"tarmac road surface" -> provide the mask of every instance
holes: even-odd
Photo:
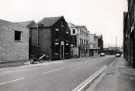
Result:
[[[104,57],[97,57],[89,58],[91,57],[77,59],[73,59],[66,61],[60,61],[48,64],[49,65],[44,64],[38,65],[40,64],[34,64],[38,66],[32,66],[16,67],[9,69],[11,68],[4,70],[0,70],[0,91],[71,91],[75,88],[82,82],[95,72],[105,65],[109,65],[115,58],[114,56],[106,56]]]

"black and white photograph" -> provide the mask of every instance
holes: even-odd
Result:
[[[135,91],[135,0],[0,0],[0,91]]]

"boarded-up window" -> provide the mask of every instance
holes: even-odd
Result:
[[[15,31],[15,41],[21,41],[21,31]]]

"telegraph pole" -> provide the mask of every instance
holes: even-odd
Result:
[[[117,35],[115,38],[116,46],[117,49]]]
[[[117,35],[115,38],[116,46],[116,50],[118,50],[117,39]]]

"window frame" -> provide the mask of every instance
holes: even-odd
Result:
[[[21,42],[22,40],[22,31],[15,30],[14,33],[14,41]],[[17,34],[18,32],[18,36]]]

